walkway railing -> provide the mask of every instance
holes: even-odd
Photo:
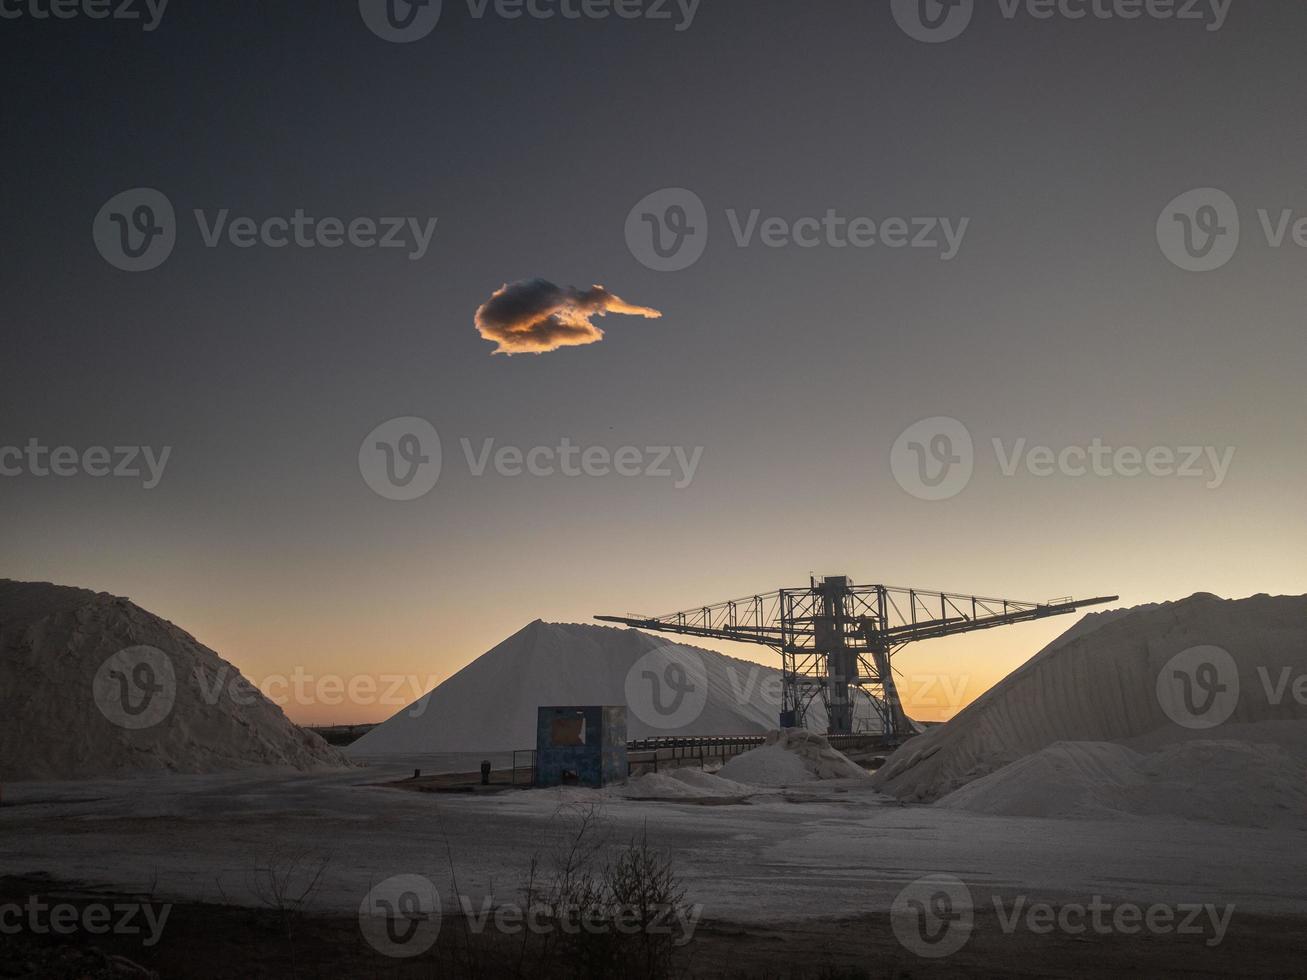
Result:
[[[697,763],[704,768],[708,762],[725,761],[764,744],[766,739],[763,734],[733,736],[663,736],[629,740],[627,744],[628,760],[628,774],[649,771],[657,772],[661,766],[670,768]],[[833,747],[841,750],[872,749],[891,750],[903,742],[906,737],[864,733],[858,734],[825,736]],[[534,785],[535,776],[535,749],[513,750],[512,784]]]

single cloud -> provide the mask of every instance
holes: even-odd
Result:
[[[570,346],[579,346],[600,342],[605,333],[591,321],[593,317],[614,313],[660,319],[662,313],[658,310],[628,303],[598,284],[587,290],[559,286],[538,278],[503,285],[476,313],[475,325],[482,338],[497,344],[495,354],[542,353]]]

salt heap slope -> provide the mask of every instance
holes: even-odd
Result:
[[[730,759],[720,770],[719,777],[739,783],[760,786],[786,786],[816,780],[867,778],[868,773],[842,753],[832,747],[824,736],[805,729],[788,728],[769,732],[763,745]]]
[[[907,742],[875,776],[875,786],[904,800],[933,802],[969,783],[1059,743],[1112,743],[1143,752],[1157,752],[1178,743],[1229,740],[1256,746],[1278,746],[1301,760],[1307,711],[1293,696],[1292,682],[1279,698],[1267,690],[1266,679],[1277,685],[1282,677],[1298,678],[1307,672],[1307,597],[1255,597],[1234,602],[1199,593],[1183,601],[1089,615],[949,722]],[[1173,657],[1193,647],[1211,645],[1227,650],[1237,667],[1240,695],[1231,716],[1216,729],[1202,730],[1181,726],[1164,711],[1158,693],[1158,676]],[[1136,760],[1109,749],[1066,748],[1028,763],[1021,790],[1014,782],[986,802],[961,796],[960,803],[996,812],[1006,806],[1015,813],[1030,803],[1025,797],[1067,792],[1067,780],[1077,787],[1099,782],[1109,795],[1132,784],[1140,767],[1154,772],[1168,760]],[[1282,773],[1283,755],[1271,752],[1257,764]],[[1131,809],[1143,813],[1155,804],[1145,802]],[[1089,780],[1075,773],[1098,769]],[[1021,799],[1004,805],[997,797],[1004,796]],[[1014,781],[1021,771],[1004,777]]]
[[[551,705],[627,705],[628,738],[685,734],[706,735],[762,734],[775,727],[779,711],[779,670],[711,651],[678,644],[634,630],[581,624],[552,624],[537,620],[513,635],[351,745],[348,753],[359,757],[464,752],[504,751],[535,746],[537,707]],[[651,725],[636,705],[628,704],[627,678],[643,657],[653,650],[667,650],[702,663],[708,691],[702,711],[692,717],[682,712]],[[819,703],[809,714],[808,726],[824,731],[828,721]]]
[[[959,788],[936,803],[941,807],[995,815],[1113,819],[1124,815],[1169,817],[1239,826],[1307,829],[1307,755],[1277,743],[1227,739],[1178,742],[1153,753],[1141,753],[1116,742],[1059,742]]]
[[[316,735],[294,726],[278,707],[248,685],[235,668],[179,628],[120,597],[57,585],[0,580],[0,781],[103,777],[153,771],[205,773],[267,765],[309,769],[345,766],[350,762]],[[116,669],[127,688],[126,700],[114,705],[111,671]],[[140,676],[158,688],[147,701],[129,686]],[[146,675],[135,674],[143,656],[150,665]],[[134,715],[122,708],[123,703],[135,710],[148,703],[148,711]],[[157,652],[141,655],[141,647],[153,647]]]

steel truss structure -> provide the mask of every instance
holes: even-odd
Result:
[[[856,586],[844,576],[810,579],[809,587],[785,589],[661,616],[599,616],[595,619],[652,631],[759,644],[774,648],[781,656],[783,673],[781,726],[801,726],[813,701],[820,697],[827,710],[830,734],[853,734],[857,698],[867,698],[883,735],[910,735],[913,729],[904,712],[894,679],[893,656],[908,643],[1071,613],[1083,607],[1117,600],[1117,595],[1075,601],[1067,598],[1038,603],[883,585]]]

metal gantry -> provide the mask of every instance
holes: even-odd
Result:
[[[856,586],[842,575],[810,580],[808,588],[785,589],[661,616],[596,616],[600,621],[619,623],[643,630],[760,644],[778,651],[783,661],[781,726],[803,726],[809,705],[820,696],[828,712],[830,734],[853,734],[856,697],[866,697],[886,735],[909,735],[912,729],[904,712],[893,676],[892,656],[908,643],[1070,613],[1082,607],[1116,601],[1117,595],[1075,601],[1067,598],[1038,603],[882,585]]]

